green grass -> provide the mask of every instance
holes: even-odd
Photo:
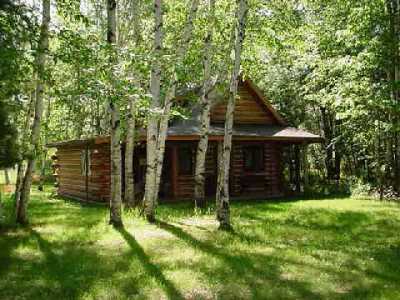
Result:
[[[35,192],[30,205],[31,226],[27,228],[16,227],[8,216],[0,233],[0,299],[207,299],[400,299],[400,207],[395,204],[345,198],[320,200],[301,200],[293,202],[244,202],[232,204],[232,220],[235,232],[219,232],[212,213],[197,216],[188,205],[161,205],[158,210],[160,222],[156,225],[150,225],[134,214],[124,214],[125,229],[118,231],[107,225],[108,217],[107,207],[85,206]],[[8,201],[4,205],[8,214],[11,210],[12,202]]]

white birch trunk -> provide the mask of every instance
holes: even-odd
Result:
[[[120,126],[120,115],[119,108],[116,103],[113,103],[110,93],[108,103],[108,108],[111,118],[111,142],[110,140],[111,148],[111,184],[110,207],[110,224],[117,228],[122,226],[121,208],[122,198],[121,192],[122,188],[121,183],[121,156],[120,137],[121,133]],[[113,64],[115,63],[116,27],[116,0],[107,0],[107,41],[110,45],[112,47],[110,60],[111,68],[110,72],[112,72]],[[110,92],[114,93],[114,88],[112,87]],[[111,73],[111,78],[114,76]]]
[[[178,79],[175,65],[176,66],[182,64],[183,60],[189,44],[190,40],[192,36],[193,27],[193,23],[197,13],[199,2],[199,0],[192,0],[189,13],[188,18],[185,25],[181,41],[177,50],[177,58],[175,63],[173,67],[173,78],[172,83],[166,94],[164,105],[163,113],[161,117],[157,141],[156,177],[155,182],[155,197],[157,198],[161,178],[165,149],[165,142],[167,134],[168,128],[168,123],[170,115],[170,111],[172,106],[172,101],[176,95],[176,87]]]
[[[147,155],[146,180],[145,185],[144,208],[144,212],[146,219],[150,222],[155,222],[155,213],[157,193],[156,192],[157,156],[156,154],[157,150],[158,120],[160,101],[160,88],[161,66],[160,60],[162,55],[162,42],[163,38],[162,31],[163,22],[162,15],[162,0],[154,0],[154,14],[155,18],[154,37],[154,42],[153,46],[154,56],[152,64],[150,88],[151,90],[152,97],[150,105],[150,111],[147,120],[147,143],[146,147]]]
[[[34,117],[35,99],[36,95],[35,90],[32,90],[30,97],[29,105],[28,106],[24,125],[23,130],[20,141],[22,146],[22,160],[18,163],[17,168],[16,184],[15,191],[15,197],[14,195],[15,203],[15,207],[17,207],[20,200],[20,197],[25,169],[24,159],[26,154],[27,144],[26,140],[28,139],[30,125],[32,120]]]
[[[46,112],[45,125],[45,131],[43,137],[43,150],[42,152],[41,163],[40,180],[38,188],[39,191],[44,191],[45,175],[46,164],[47,156],[47,150],[46,146],[48,138],[47,139],[48,134],[48,132],[47,134],[48,129],[47,125],[50,119],[51,111],[51,101],[49,98]]]
[[[208,145],[208,135],[210,123],[210,103],[209,94],[212,85],[211,80],[211,72],[212,40],[214,23],[215,7],[215,0],[209,0],[209,22],[208,29],[204,43],[203,65],[204,71],[204,77],[201,97],[200,99],[202,112],[201,113],[201,118],[200,139],[197,147],[195,171],[195,188],[194,190],[195,206],[205,207],[205,162]]]
[[[16,221],[21,224],[25,224],[28,222],[27,213],[27,207],[30,197],[30,192],[32,181],[32,175],[35,163],[36,156],[39,151],[39,142],[41,121],[43,110],[44,86],[45,77],[44,73],[46,61],[46,51],[48,51],[49,41],[50,6],[50,0],[43,0],[42,5],[42,20],[37,57],[36,61],[38,73],[36,84],[36,89],[35,112],[34,119],[32,127],[30,143],[30,153],[24,178],[22,183],[19,202],[17,198],[16,217]]]
[[[118,107],[111,102],[109,104],[109,109],[111,116],[111,187],[110,210],[110,224],[116,227],[122,226],[121,207],[122,200],[121,189],[121,155],[120,138],[121,134],[120,125],[120,115]]]
[[[136,100],[132,97],[130,100],[130,109],[127,122],[128,124],[126,141],[125,158],[125,198],[126,206],[129,208],[136,206],[135,196],[134,181],[134,168],[133,163],[135,140],[135,124],[136,104]]]
[[[234,111],[240,72],[241,54],[245,33],[246,18],[248,10],[247,0],[238,0],[237,17],[237,21],[235,39],[235,50],[234,65],[230,82],[229,97],[227,105],[225,127],[224,134],[223,159],[223,166],[219,171],[218,185],[216,198],[219,199],[217,203],[216,210],[217,220],[220,222],[220,229],[231,229],[230,219],[229,198],[229,182],[230,160],[232,143],[233,127]]]
[[[127,119],[127,134],[126,138],[125,161],[125,203],[127,208],[131,208],[137,205],[135,197],[134,162],[135,135],[136,119],[136,96],[131,96],[129,103],[129,111]],[[139,16],[138,12],[139,8],[138,1],[133,1],[133,27],[135,47],[139,47],[140,45],[141,38]],[[138,88],[139,84],[136,79],[134,74],[133,84]]]

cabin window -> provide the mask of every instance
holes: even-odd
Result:
[[[249,146],[244,146],[243,149],[244,166],[244,170],[250,172],[259,172],[264,170],[264,149],[263,145],[253,145]]]
[[[179,175],[192,175],[193,173],[193,152],[191,147],[189,146],[180,146],[178,151],[179,169]]]
[[[82,176],[91,175],[91,163],[90,150],[88,149],[86,149],[81,151],[80,164],[81,170],[81,174]]]

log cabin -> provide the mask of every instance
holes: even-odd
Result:
[[[319,136],[306,131],[289,126],[253,82],[249,80],[240,81],[234,115],[233,141],[230,174],[230,193],[232,198],[242,198],[246,199],[282,197],[294,191],[300,192],[300,146],[322,142]],[[48,143],[48,147],[58,148],[53,162],[59,195],[83,201],[108,202],[110,197],[110,139],[106,136],[85,139]],[[201,109],[195,105],[190,118],[171,121],[168,131],[163,169],[161,180],[159,197],[161,201],[187,200],[192,198],[194,191],[194,174],[196,149],[199,138],[200,118]],[[209,144],[206,157],[205,192],[206,196],[211,197],[215,195],[217,179],[217,144],[223,142],[226,105],[223,96],[215,96],[211,110]],[[146,135],[144,129],[138,129],[139,137],[134,155],[135,191],[138,197],[143,196],[146,164]],[[288,153],[295,153],[289,160],[291,174],[287,180],[284,175],[284,166]],[[123,143],[120,151],[125,152]]]

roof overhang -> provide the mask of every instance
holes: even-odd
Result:
[[[297,128],[280,126],[243,125],[238,125],[233,127],[233,141],[271,141],[291,143],[320,143],[324,140],[319,136]],[[110,143],[110,136],[99,136],[94,138],[72,140],[49,143],[45,146],[50,147],[60,148],[68,148],[100,145]],[[188,126],[184,128],[171,126],[168,131],[167,141],[196,141],[200,139],[200,133],[197,127]],[[214,124],[210,126],[209,137],[209,141],[223,141],[224,137],[224,128],[222,124]],[[139,134],[138,140],[142,142],[146,140],[146,134],[143,129]]]
[[[72,148],[72,147],[93,146],[95,145],[106,144],[110,142],[110,137],[108,136],[97,136],[92,138],[82,139],[67,140],[65,141],[53,142],[46,144],[46,147],[51,148],[68,147]]]

